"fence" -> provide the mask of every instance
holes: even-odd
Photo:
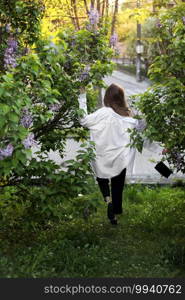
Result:
[[[112,61],[117,64],[118,68],[124,71],[127,71],[131,73],[136,73],[136,58],[131,59],[127,57],[120,57],[116,58],[113,58]],[[144,78],[147,77],[148,67],[148,61],[143,59],[141,61],[141,73]]]

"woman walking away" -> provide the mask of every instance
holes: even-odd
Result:
[[[92,161],[92,167],[96,177],[102,194],[107,205],[107,215],[112,225],[117,225],[116,214],[122,214],[122,196],[124,187],[126,172],[129,168],[132,170],[135,156],[135,149],[128,147],[130,140],[130,134],[127,130],[137,127],[139,121],[132,117],[132,113],[128,106],[123,89],[115,84],[111,84],[106,90],[104,98],[104,106],[91,114],[87,114],[86,99],[84,103],[83,99],[79,100],[80,104],[80,108],[84,109],[86,114],[80,120],[81,125],[88,128],[90,131],[91,140],[95,142],[96,157],[94,161]]]

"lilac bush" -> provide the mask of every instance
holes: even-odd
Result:
[[[157,29],[158,28],[162,28],[164,26],[160,23],[159,19],[156,24]]]
[[[7,157],[13,156],[12,155],[14,148],[12,144],[11,143],[9,144],[4,148],[2,148],[4,149],[0,148],[0,160],[2,160],[6,158]]]
[[[139,132],[137,139],[138,145],[141,145],[145,137],[150,140],[158,142],[166,150],[161,154],[164,155],[163,159],[168,161],[171,169],[175,171],[180,171],[185,174],[185,104],[185,76],[184,64],[185,60],[184,51],[184,33],[185,17],[184,13],[185,9],[185,3],[180,3],[180,2],[171,9],[159,12],[159,16],[155,21],[155,27],[153,27],[154,34],[149,44],[153,52],[148,73],[150,81],[152,84],[150,88],[143,94],[138,95],[135,105],[146,120],[147,126],[143,131],[141,135]]]
[[[91,25],[97,25],[99,21],[99,14],[97,10],[92,7],[91,8],[89,14],[89,20]]]
[[[118,41],[118,35],[116,33],[112,33],[114,34],[110,37],[110,45],[113,47],[115,47]]]
[[[49,107],[49,109],[53,112],[58,112],[61,107],[61,104],[51,104]]]
[[[84,81],[89,78],[89,76],[90,66],[86,66],[83,72],[80,74],[79,81],[82,81],[80,82]]]
[[[18,47],[18,45],[17,41],[13,38],[9,38],[7,42],[7,47],[4,54],[4,65],[5,69],[8,69],[10,67],[15,68],[17,66],[16,59],[16,55]]]
[[[30,128],[33,124],[33,119],[31,114],[26,107],[25,110],[24,108],[22,112],[23,114],[21,118],[21,122],[20,120],[21,125],[25,127],[26,128]]]
[[[22,142],[25,148],[26,149],[30,149],[31,147],[36,145],[36,142],[34,138],[34,134],[32,133],[28,134],[28,136],[22,141],[24,142]]]
[[[1,139],[0,148],[0,185],[6,190],[7,186],[15,186],[15,196],[18,202],[8,201],[10,214],[6,217],[7,225],[12,217],[12,224],[25,224],[24,219],[29,227],[36,228],[36,224],[43,226],[53,218],[59,220],[59,215],[55,213],[58,209],[62,202],[70,200],[80,193],[84,194],[88,189],[88,185],[84,183],[91,171],[89,161],[94,158],[93,147],[87,144],[76,160],[67,162],[64,169],[50,158],[50,151],[57,151],[62,159],[65,155],[65,147],[67,139],[72,137],[77,141],[85,141],[88,137],[87,131],[79,125],[79,115],[83,112],[79,109],[78,98],[82,90],[86,88],[89,95],[87,103],[90,109],[94,109],[96,102],[95,93],[93,87],[103,87],[103,77],[111,73],[113,69],[111,59],[113,51],[109,46],[104,29],[96,27],[99,17],[96,11],[91,11],[90,18],[91,31],[83,29],[78,31],[69,30],[59,32],[56,46],[58,51],[53,51],[55,45],[49,44],[49,40],[36,40],[36,27],[39,17],[34,9],[26,10],[27,4],[31,5],[33,1],[18,0],[20,1],[12,1],[11,13],[15,13],[16,20],[11,22],[10,32],[4,32],[4,44],[0,46],[0,56],[2,68],[1,73],[0,118],[0,133]],[[24,12],[16,15],[13,2]],[[14,208],[17,204],[21,215],[17,217]],[[10,70],[8,69],[17,63],[17,67]],[[21,55],[27,53],[26,47],[30,49],[28,55]],[[20,28],[22,32],[16,32],[16,28]],[[6,0],[3,0],[6,9]],[[19,53],[19,59],[15,61]],[[27,32],[28,26],[31,30]],[[2,67],[6,64],[6,69]]]
[[[5,29],[7,33],[9,33],[11,29],[11,25],[8,23],[7,25],[6,23]]]

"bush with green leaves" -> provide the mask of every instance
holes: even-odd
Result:
[[[49,40],[35,39],[35,43],[29,54],[16,58],[16,67],[10,67],[0,76],[0,179],[2,188],[8,186],[16,186],[16,195],[20,195],[21,199],[27,201],[29,212],[33,219],[42,221],[56,216],[56,208],[54,203],[71,199],[79,194],[87,192],[86,177],[91,171],[89,162],[94,158],[93,144],[88,142],[83,145],[75,160],[69,161],[61,167],[49,159],[48,154],[50,150],[59,151],[60,157],[64,158],[64,151],[67,139],[72,137],[77,141],[88,141],[88,131],[82,128],[79,123],[79,117],[84,113],[79,107],[78,100],[80,93],[86,91],[89,111],[93,111],[96,106],[96,88],[104,86],[103,77],[113,71],[113,65],[110,61],[113,51],[110,47],[103,28],[99,29],[90,28],[89,30],[83,29],[77,32],[69,30],[59,33],[55,42]],[[1,208],[7,207],[7,200],[10,206],[10,196],[4,198]],[[37,189],[37,185],[41,185],[42,189]],[[36,154],[32,151],[35,146]]]
[[[0,92],[1,136],[0,155],[1,161],[0,172],[1,176],[8,176],[10,181],[21,176],[22,176],[26,165],[28,170],[32,163],[31,146],[37,143],[40,147],[37,153],[41,161],[46,161],[47,153],[50,149],[55,150],[59,150],[62,157],[66,139],[72,135],[77,140],[83,139],[87,135],[83,129],[79,126],[79,117],[82,112],[79,108],[78,98],[82,89],[86,88],[87,93],[92,93],[94,86],[103,86],[103,82],[102,77],[112,71],[112,65],[109,61],[112,51],[108,46],[104,38],[103,33],[99,32],[94,33],[86,30],[82,30],[73,35],[73,39],[77,45],[77,48],[71,48],[71,33],[61,33],[58,38],[58,43],[54,45],[41,40],[36,46],[37,53],[31,53],[21,58],[17,67],[2,75],[0,79],[1,85]],[[92,107],[94,103],[93,97],[89,97],[88,106]],[[89,45],[80,48],[79,44]],[[82,58],[79,60],[80,50]]]
[[[184,266],[185,250],[185,240],[184,236],[185,224],[184,216],[185,210],[185,192],[183,187],[175,187],[176,183],[171,187],[167,186],[158,188],[154,186],[131,185],[126,188],[125,193],[125,201],[130,220],[130,226],[137,228],[140,228],[141,231],[156,235],[161,237],[161,258],[167,259],[172,264]]]
[[[185,202],[185,192],[182,188],[176,187],[159,187],[161,188],[153,187],[139,186],[129,186],[126,191],[125,197],[130,206],[131,221],[135,224],[142,226],[146,231],[167,234],[174,237],[179,238],[184,238],[184,230],[185,224],[184,220]],[[136,212],[139,211],[139,214]]]
[[[133,100],[137,100],[135,106],[141,111],[142,117],[146,119],[147,125],[146,129],[141,133],[133,132],[133,144],[137,145],[139,150],[141,150],[144,138],[147,138],[153,141],[159,142],[166,150],[163,152],[164,158],[168,160],[172,168],[177,171],[181,171],[185,174],[185,163],[184,159],[185,155],[185,93],[184,66],[185,62],[184,49],[185,23],[185,18],[184,14],[185,4],[181,3],[168,10],[162,11],[156,24],[156,38],[153,42],[158,52],[149,69],[149,77],[153,84],[144,94],[136,96]]]
[[[72,161],[68,165],[68,171],[61,170],[52,161],[42,162],[38,163],[35,159],[35,165],[32,161],[32,171],[30,168],[26,171],[23,183],[17,183],[16,186],[7,186],[2,189],[0,193],[0,214],[1,234],[3,231],[6,236],[13,231],[37,231],[41,228],[46,229],[51,226],[55,222],[69,221],[73,218],[88,218],[90,214],[96,211],[96,207],[98,204],[97,199],[86,199],[84,195],[89,192],[89,177],[86,173],[85,167],[88,167],[88,163],[90,156],[86,148],[84,158],[80,160],[78,156],[76,162]],[[34,183],[33,180],[31,186],[29,176],[33,176],[35,170],[38,173]],[[44,171],[45,182],[41,182],[38,177],[41,173],[42,177]],[[57,167],[59,172],[56,175]]]

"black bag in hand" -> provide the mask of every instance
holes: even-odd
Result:
[[[163,176],[167,178],[173,173],[162,161],[158,163],[155,167],[156,170]]]

